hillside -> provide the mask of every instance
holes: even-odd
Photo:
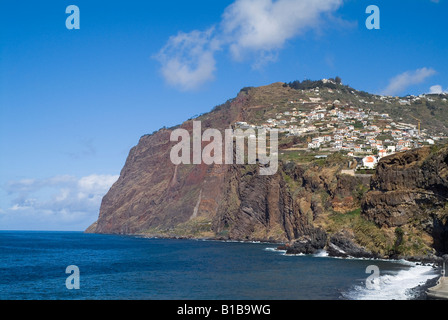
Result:
[[[394,220],[383,213],[384,219],[380,221],[374,218],[382,215],[371,209],[387,205],[380,196],[373,201],[377,185],[373,182],[383,173],[379,170],[372,180],[362,161],[366,156],[371,155],[379,160],[378,168],[382,168],[385,161],[422,147],[433,150],[444,140],[448,132],[447,95],[394,98],[378,96],[355,90],[332,80],[311,82],[279,83],[257,88],[245,88],[233,99],[207,113],[173,128],[163,129],[141,138],[137,146],[132,148],[118,180],[103,199],[98,220],[86,232],[125,234],[137,234],[148,236],[274,241],[287,244],[289,252],[310,252],[325,248],[333,255],[377,256],[386,257],[397,255],[420,257],[434,257],[448,251],[445,244],[447,224],[445,214],[441,211],[439,220],[433,222],[435,233],[426,228],[407,228],[408,224],[416,223],[415,216],[405,218],[397,232],[397,225],[382,222]],[[183,164],[175,165],[170,161],[170,151],[175,144],[169,140],[174,129],[182,128],[192,133],[194,120],[201,121],[203,131],[209,128],[221,130],[229,128],[276,130],[279,134],[279,168],[275,175],[265,176],[259,175],[260,165]],[[400,231],[411,237],[419,245],[405,246],[397,242],[397,237],[404,238]],[[440,169],[444,166],[443,161],[433,165]],[[415,119],[410,115],[421,120],[420,131]],[[437,204],[437,211],[443,208],[443,201]],[[432,211],[429,201],[425,210]],[[417,188],[433,188],[434,184]]]

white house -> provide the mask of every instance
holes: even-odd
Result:
[[[366,168],[370,169],[374,169],[376,166],[378,162],[377,158],[374,156],[367,156],[362,160],[363,162],[363,166]]]
[[[388,146],[387,149],[388,153],[392,154],[396,152],[396,147],[394,146]]]
[[[386,157],[388,155],[387,150],[383,149],[379,150],[378,154],[380,158]]]
[[[318,142],[313,142],[308,144],[308,149],[319,149],[320,147],[320,143]]]

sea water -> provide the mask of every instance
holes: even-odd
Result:
[[[155,239],[127,236],[85,234],[81,232],[32,232],[0,231],[0,300],[76,299],[105,300],[151,299],[156,300],[273,300],[408,299],[413,298],[409,290],[437,276],[430,266],[423,266],[403,261],[393,261],[329,258],[323,250],[315,255],[286,255],[284,251],[276,250],[276,244],[189,240]],[[380,271],[378,289],[368,289],[365,284],[371,274],[366,272],[368,265],[376,265]],[[79,271],[79,289],[69,289],[65,282],[75,274],[66,273],[67,266],[75,266]]]

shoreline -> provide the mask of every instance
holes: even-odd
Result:
[[[274,240],[260,239],[242,240],[244,239],[228,239],[220,237],[202,237],[180,236],[155,235],[141,234],[115,234],[117,235],[132,236],[145,238],[150,239],[194,240],[199,241],[210,241],[227,242],[250,243],[263,243],[275,245],[279,245],[279,248],[285,246],[285,241]],[[397,261],[403,260],[405,261],[419,264],[430,265],[441,264],[444,258],[440,256],[406,256],[384,257],[356,257],[344,255],[336,255],[334,256],[328,256],[335,258],[355,258],[372,260]],[[291,253],[290,255],[296,255]],[[322,249],[326,251],[328,250]]]
[[[426,283],[413,288],[409,289],[410,294],[413,296],[410,300],[431,300],[433,299],[428,299],[426,292],[430,287],[434,287],[437,283],[437,282],[440,277],[440,275],[438,275],[433,278],[426,281]]]
[[[426,257],[411,257],[389,258],[365,258],[341,256],[334,256],[324,255],[328,258],[339,259],[348,259],[346,260],[355,259],[368,260],[372,261],[379,260],[397,263],[403,262],[403,261],[415,264],[415,266],[421,265],[424,266],[431,266],[436,272],[433,278],[429,279],[423,284],[408,289],[409,300],[428,300],[426,292],[428,288],[435,286],[440,276],[441,266],[439,265],[441,257],[437,257],[440,259],[429,259]],[[140,235],[142,234],[133,236],[140,236],[144,238],[151,239],[193,240],[198,241],[208,241],[227,242],[255,244],[260,243],[268,244],[278,246],[274,249],[277,251],[282,251],[279,247],[284,244],[284,242],[278,241],[254,240],[235,240],[219,238],[205,238],[183,237],[177,236],[173,237],[161,236]],[[294,256],[297,254],[285,254],[286,255]],[[311,254],[309,255],[313,256],[316,254]]]
[[[441,268],[440,263],[443,257],[436,257],[439,259],[430,259],[427,257],[411,257],[389,258],[365,258],[341,256],[330,256],[326,255],[325,257],[335,259],[345,259],[349,260],[354,259],[368,260],[373,261],[378,260],[399,263],[404,261],[415,264],[415,266],[421,265],[424,266],[431,266],[436,272],[433,278],[429,279],[423,284],[408,289],[409,300],[428,300],[426,292],[428,288],[435,286],[440,276],[440,272]],[[175,236],[158,235],[138,234],[109,234],[111,235],[115,235],[136,237],[148,239],[179,240],[204,241],[211,241],[229,243],[263,244],[278,246],[284,245],[283,241],[271,241],[264,239],[255,240],[257,239],[247,240],[204,237]],[[277,246],[275,250],[281,251]],[[295,254],[288,254],[294,257]],[[314,256],[314,254],[310,254],[309,255]]]

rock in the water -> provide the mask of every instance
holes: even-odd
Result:
[[[327,240],[327,235],[325,231],[321,229],[313,229],[307,234],[302,236],[293,243],[293,244],[286,248],[287,250],[286,254],[313,254],[325,248]]]
[[[327,250],[329,256],[340,257],[346,257],[367,258],[374,258],[375,256],[370,252],[369,252],[364,248],[354,243],[345,233],[339,233],[332,236],[329,241],[326,251]]]

